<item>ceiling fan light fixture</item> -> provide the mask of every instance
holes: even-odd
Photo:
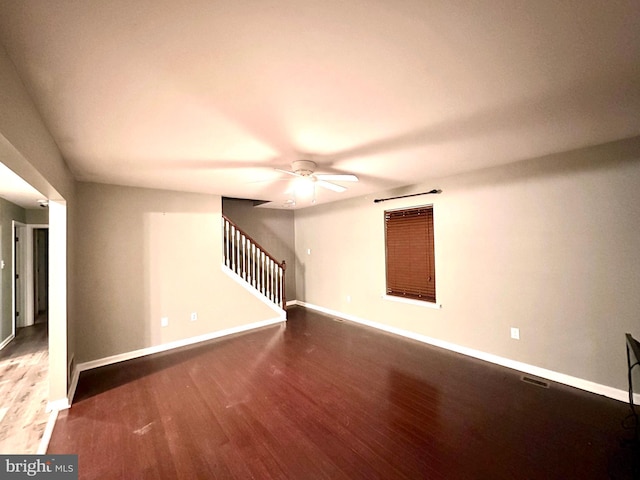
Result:
[[[316,204],[316,186],[338,193],[345,192],[347,188],[334,182],[334,181],[345,182],[358,182],[358,177],[352,174],[315,174],[317,164],[310,160],[297,160],[292,162],[291,166],[291,170],[287,170],[276,168],[275,170],[291,176],[296,177],[294,181],[290,183],[290,186],[286,193],[288,194],[292,193],[296,199],[306,199],[311,198],[311,204]]]
[[[304,176],[296,179],[295,181],[294,190],[297,198],[306,198],[315,197],[315,180],[312,176],[304,177]]]

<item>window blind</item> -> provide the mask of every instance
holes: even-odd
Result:
[[[386,276],[386,293],[390,295],[427,301],[435,302],[436,287],[434,253],[433,208],[429,206],[407,209],[385,211]]]

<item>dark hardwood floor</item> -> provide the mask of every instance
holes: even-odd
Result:
[[[521,381],[520,373],[296,307],[289,310],[287,325],[275,326],[174,351],[108,366],[81,374],[73,408],[59,415],[47,453],[78,453],[81,479],[475,479],[582,479],[633,478],[632,468],[638,451],[622,442],[631,434],[621,426],[630,409],[623,403],[553,383],[547,389]]]

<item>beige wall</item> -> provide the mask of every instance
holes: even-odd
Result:
[[[221,197],[216,196],[84,183],[78,183],[79,212],[76,244],[78,265],[76,275],[78,299],[77,348],[77,362],[84,362],[232,328],[277,317],[276,313],[229,278],[222,270]],[[161,327],[162,316],[169,317],[169,327]],[[191,312],[198,312],[198,320],[193,323],[190,319]]]
[[[252,200],[244,200],[223,198],[223,213],[264,248],[279,261],[285,260],[287,265],[285,276],[286,281],[285,290],[287,300],[296,300],[295,261],[295,243],[294,212],[291,210],[259,208],[254,207]]]
[[[640,137],[630,140],[455,177],[440,179],[402,191],[383,192],[375,198],[442,188],[442,194],[374,204],[372,196],[299,210],[295,214],[298,267],[298,300],[346,314],[619,389],[626,390],[624,332],[640,335]],[[383,210],[429,203],[434,205],[437,290],[437,301],[443,305],[440,311],[381,299],[385,285]],[[510,339],[511,326],[520,328],[521,341]]]
[[[37,209],[26,209],[26,220],[28,224],[37,224],[44,225],[48,224],[49,218],[48,212],[49,214],[48,208],[41,208]]]
[[[4,263],[4,267],[0,272],[0,279],[1,283],[0,294],[0,343],[9,337],[13,332],[13,310],[12,306],[13,288],[13,227],[12,223],[14,220],[25,224],[25,210],[18,206],[4,199],[0,198],[0,258]]]

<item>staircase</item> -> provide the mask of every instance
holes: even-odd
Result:
[[[222,215],[223,239],[223,259],[224,265],[272,303],[284,310],[286,309],[285,281],[286,261],[279,262],[272,256],[253,239],[224,215]]]

